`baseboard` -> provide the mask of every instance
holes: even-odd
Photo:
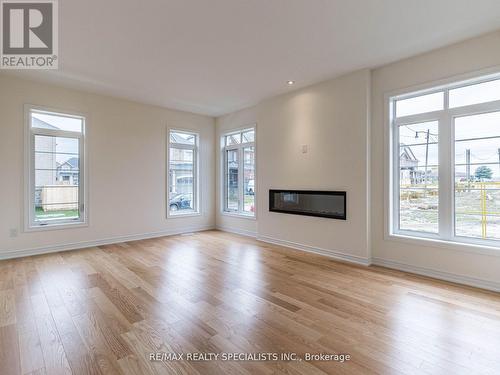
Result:
[[[12,250],[4,252],[0,252],[0,260],[10,259],[56,252],[81,249],[86,248],[107,245],[124,242],[148,239],[181,234],[216,229],[211,225],[207,225],[203,226],[198,226],[188,227],[181,230],[171,230],[139,234],[115,237],[91,241],[87,241],[47,246],[35,248],[16,250]]]
[[[282,246],[291,248],[303,251],[317,254],[343,261],[362,265],[367,266],[371,264],[371,260],[370,259],[352,255],[337,251],[338,250],[324,249],[320,248],[298,243],[266,236],[257,236],[257,240],[264,242]]]
[[[405,263],[378,258],[374,258],[370,259],[351,255],[331,249],[324,249],[289,241],[274,238],[266,236],[258,236],[256,232],[219,226],[206,225],[185,228],[181,230],[172,230],[131,235],[115,237],[91,241],[87,241],[33,248],[0,252],[0,260],[10,259],[56,252],[73,250],[139,240],[149,239],[180,234],[217,229],[223,231],[255,238],[260,241],[317,254],[344,261],[368,266],[371,264],[406,272],[479,288],[489,290],[496,292],[500,292],[500,283],[431,269],[407,264]]]
[[[224,226],[217,226],[216,229],[222,231],[237,234],[249,237],[255,238],[257,237],[257,233],[253,231],[251,231],[240,229],[231,228]]]
[[[456,283],[493,291],[500,292],[500,283],[485,280],[472,277],[455,274],[407,264],[395,261],[378,258],[372,258],[372,264],[411,273],[434,278]]]

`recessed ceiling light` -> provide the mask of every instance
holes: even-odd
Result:
[[[288,80],[287,83],[288,85],[292,85],[296,82],[292,80]]]

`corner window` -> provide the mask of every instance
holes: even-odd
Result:
[[[256,192],[255,169],[255,128],[224,135],[222,138],[224,171],[223,180],[223,211],[229,213],[251,216],[255,216],[255,196]]]
[[[390,98],[389,104],[391,119],[392,156],[391,161],[392,168],[391,221],[391,233],[500,247],[500,166],[500,97],[498,90],[500,83],[498,76],[489,76],[465,83],[456,83],[422,93],[401,95]]]
[[[58,113],[30,107],[27,110],[27,178],[26,217],[27,229],[46,228],[63,225],[81,224],[86,222],[86,214],[84,184],[85,117],[66,113]]]
[[[168,206],[167,208],[168,216],[179,216],[189,214],[199,214],[198,181],[198,135],[194,133],[172,130],[169,133],[168,167]]]

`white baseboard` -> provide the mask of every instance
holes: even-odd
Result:
[[[257,237],[257,233],[253,231],[250,231],[241,229],[231,228],[224,226],[217,226],[216,229],[222,231],[237,234],[249,237],[255,238]]]
[[[285,240],[278,239],[266,236],[257,236],[257,240],[273,244],[291,248],[317,254],[326,256],[335,259],[367,266],[371,265],[371,259],[348,254],[335,250],[329,249],[324,249],[307,245],[289,241]]]
[[[452,282],[497,292],[500,292],[500,283],[490,281],[467,276],[459,275],[455,274],[407,264],[395,261],[378,258],[372,258],[372,264],[402,271]]]
[[[11,250],[0,252],[0,260],[10,259],[23,257],[50,253],[63,251],[74,250],[112,244],[140,240],[162,237],[181,234],[215,229],[214,226],[208,225],[200,226],[187,227],[181,230],[171,230],[156,232],[115,237],[91,241],[86,241],[47,246],[27,249]]]
[[[255,238],[260,241],[317,254],[344,261],[367,266],[371,264],[429,277],[497,292],[500,292],[500,283],[431,269],[423,267],[411,265],[405,263],[377,258],[370,259],[352,255],[329,249],[324,249],[280,239],[264,236],[258,236],[256,232],[219,226],[215,227],[210,225],[200,226],[188,227],[181,230],[172,230],[131,235],[115,237],[91,241],[86,241],[41,247],[0,252],[0,260],[10,259],[56,252],[80,249],[125,242],[148,239],[201,231],[216,229],[223,231]]]

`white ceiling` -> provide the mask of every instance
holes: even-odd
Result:
[[[254,104],[264,98],[362,68],[373,67],[443,46],[500,28],[500,0],[141,0],[59,0],[60,14],[60,58],[58,71],[24,71],[19,74],[68,86],[176,109],[217,116]],[[297,84],[290,88],[285,84],[290,78]]]

